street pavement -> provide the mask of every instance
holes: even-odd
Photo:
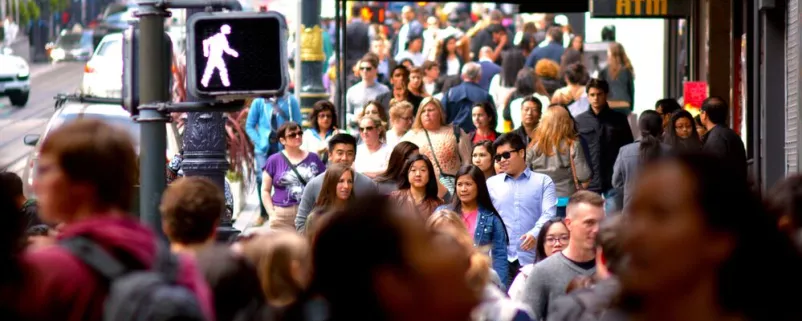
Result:
[[[0,170],[8,170],[20,174],[25,165],[26,159],[32,148],[23,144],[23,137],[28,134],[41,134],[44,130],[45,126],[55,110],[53,97],[60,93],[72,93],[77,91],[83,76],[83,63],[65,63],[53,64],[46,63],[42,64],[30,64],[31,76],[31,91],[28,103],[25,107],[12,107],[7,97],[0,98]],[[11,47],[15,54],[27,59],[29,51],[27,38],[21,37]]]

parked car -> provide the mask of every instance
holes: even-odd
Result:
[[[139,123],[133,121],[129,113],[120,105],[73,102],[67,101],[63,106],[59,107],[49,120],[42,134],[31,134],[23,137],[24,144],[35,148],[29,155],[22,175],[24,192],[29,197],[35,197],[32,186],[35,179],[39,153],[42,141],[55,129],[66,123],[81,118],[87,118],[98,119],[123,129],[130,133],[136,145],[136,150],[139,151],[140,129]],[[167,124],[167,144],[166,159],[172,158],[179,150],[178,138],[174,135],[174,131],[170,128],[171,124]]]
[[[123,37],[121,33],[112,33],[103,37],[91,58],[86,64],[84,70],[84,76],[81,86],[81,90],[84,95],[99,97],[118,98],[122,98],[123,44]]]
[[[30,71],[28,63],[22,58],[13,54],[13,51],[9,48],[4,48],[0,53],[0,97],[8,96],[12,105],[19,107],[25,106],[28,102],[31,85],[30,80]]]

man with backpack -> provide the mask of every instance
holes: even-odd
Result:
[[[245,129],[254,146],[254,150],[257,174],[256,176],[257,190],[261,191],[262,179],[261,172],[266,163],[268,157],[282,150],[283,148],[278,139],[276,131],[281,125],[288,121],[294,121],[300,123],[302,118],[299,104],[297,100],[293,95],[286,94],[282,97],[260,98],[254,99],[250,107]],[[259,195],[261,213],[257,226],[267,221],[267,213],[262,203],[261,195]]]
[[[212,320],[214,316],[210,290],[190,257],[173,255],[151,229],[143,225],[126,211],[132,202],[134,186],[138,181],[137,158],[133,141],[127,133],[99,120],[80,119],[69,123],[57,129],[42,143],[36,181],[34,187],[39,203],[39,213],[43,221],[53,224],[63,223],[56,245],[25,252],[21,258],[21,271],[26,272],[18,279],[22,287],[18,294],[21,318],[27,320],[58,320],[81,321],[119,320]]]
[[[442,105],[447,117],[446,122],[459,126],[467,133],[474,131],[475,127],[472,121],[472,111],[473,107],[480,103],[484,103],[488,102],[493,104],[493,100],[488,91],[478,86],[481,79],[481,67],[478,63],[470,62],[463,67],[462,72],[463,83],[450,89],[444,93],[442,100]]]

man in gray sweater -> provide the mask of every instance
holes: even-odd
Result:
[[[524,287],[522,301],[530,306],[535,315],[535,320],[546,320],[550,304],[557,298],[566,294],[566,289],[571,280],[579,276],[590,276],[596,272],[595,261],[596,254],[595,239],[599,229],[599,224],[604,217],[604,199],[598,194],[584,190],[576,193],[571,197],[567,206],[567,215],[565,223],[570,233],[570,240],[567,248],[561,252],[553,255],[540,262],[536,263]]]
[[[356,140],[353,136],[346,134],[337,134],[330,139],[328,144],[329,162],[333,164],[344,164],[348,166],[352,166],[356,156]],[[322,188],[325,172],[312,179],[305,187],[295,220],[296,231],[303,233],[304,232],[308,216],[313,209],[318,196]],[[376,184],[368,177],[359,173],[354,172],[355,176],[354,181],[354,195],[359,196],[374,193],[377,189]]]

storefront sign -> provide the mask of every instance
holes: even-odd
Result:
[[[592,0],[590,10],[592,17],[607,17],[622,18],[626,17],[639,18],[684,18],[690,16],[692,0]]]
[[[700,113],[700,109],[703,102],[708,96],[708,87],[706,82],[698,81],[689,81],[684,83],[683,98],[683,105],[684,109],[690,112],[694,117]]]

